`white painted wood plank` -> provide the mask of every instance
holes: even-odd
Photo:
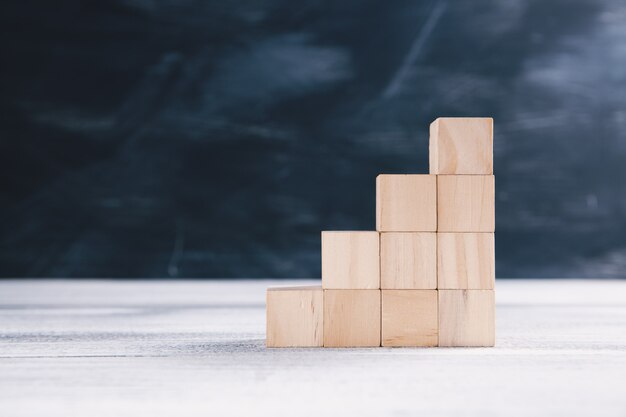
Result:
[[[626,281],[524,280],[497,282],[497,348],[482,349],[264,349],[264,298],[267,285],[295,284],[291,281],[128,281],[45,281],[0,281],[0,403],[3,415],[22,416],[192,415],[358,415],[369,416],[415,414],[453,416],[503,414],[513,415],[624,416],[626,407]]]

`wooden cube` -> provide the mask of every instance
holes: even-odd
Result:
[[[376,230],[387,232],[409,232],[436,231],[437,225],[437,203],[436,176],[430,175],[379,175],[376,180]]]
[[[431,174],[493,174],[493,118],[439,118],[430,124],[429,158]]]
[[[495,298],[493,290],[439,290],[439,346],[495,346]]]
[[[379,232],[369,231],[323,231],[322,236],[322,285],[324,289],[380,289],[379,239]]]
[[[323,291],[320,285],[311,287],[302,286],[300,287],[275,287],[267,289],[266,298],[266,347],[323,347]]]
[[[324,290],[324,347],[375,347],[380,346],[381,316],[381,290]]]
[[[438,346],[438,303],[437,290],[382,290],[382,346]]]
[[[493,232],[495,228],[495,178],[491,175],[438,175],[437,179],[438,207],[438,232]]]
[[[437,289],[437,244],[436,233],[428,232],[384,232],[380,237],[381,289]]]
[[[495,281],[495,249],[493,233],[437,233],[438,289],[493,289]]]

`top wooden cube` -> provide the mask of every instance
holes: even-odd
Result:
[[[376,177],[376,229],[381,232],[433,232],[437,230],[437,181],[435,175],[385,175],[381,174]]]
[[[430,174],[476,174],[480,175],[493,174],[493,118],[437,118],[430,126],[429,156]]]

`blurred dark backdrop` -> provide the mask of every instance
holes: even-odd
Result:
[[[10,277],[320,277],[319,234],[322,229],[374,229],[375,176],[379,173],[428,173],[428,124],[438,116],[493,116],[495,120],[495,172],[497,180],[497,277],[624,277],[626,273],[626,6],[623,0],[451,1],[260,1],[112,0],[102,1],[3,1],[0,16],[2,35],[0,154],[1,179],[0,276]]]

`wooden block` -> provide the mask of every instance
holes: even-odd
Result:
[[[438,303],[437,290],[382,290],[382,346],[438,346]]]
[[[438,289],[493,289],[495,281],[495,249],[493,233],[437,233]]]
[[[431,174],[493,174],[493,118],[439,118],[430,124],[429,158]]]
[[[322,285],[324,289],[380,289],[379,242],[379,233],[372,231],[323,231],[322,236]]]
[[[438,175],[437,179],[438,201],[438,232],[493,232],[495,227],[495,178],[491,175]]]
[[[381,314],[381,297],[380,290],[324,290],[324,347],[375,347],[380,346]]]
[[[311,287],[302,286],[300,287],[276,287],[267,289],[266,298],[266,347],[323,347],[323,291],[320,285]]]
[[[494,290],[439,290],[439,346],[495,346],[495,301]]]
[[[428,232],[384,232],[380,237],[381,289],[437,289],[437,244],[436,233]]]
[[[385,232],[436,231],[437,223],[437,205],[436,176],[432,175],[378,175],[376,181],[376,230]]]

